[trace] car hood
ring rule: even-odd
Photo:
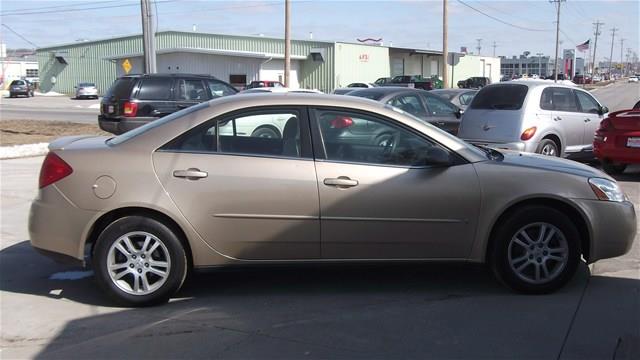
[[[556,172],[565,173],[588,178],[593,177],[603,178],[615,181],[611,177],[599,170],[587,165],[570,160],[537,154],[517,152],[513,151],[501,151],[504,156],[503,163],[513,166],[518,166]]]

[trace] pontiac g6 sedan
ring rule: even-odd
[[[41,168],[39,195],[32,205],[29,224],[32,246],[50,255],[92,264],[99,285],[117,302],[135,306],[164,302],[179,290],[190,268],[252,264],[280,264],[305,262],[412,261],[446,260],[489,263],[498,279],[511,288],[524,293],[544,293],[556,290],[572,277],[582,257],[589,263],[628,252],[636,232],[636,216],[632,205],[612,178],[599,171],[571,161],[535,155],[476,148],[394,107],[355,97],[290,93],[286,94],[253,94],[222,98],[185,109],[116,137],[66,137],[53,142]],[[271,118],[287,118],[280,138],[258,137],[242,131],[244,123],[271,122]]]

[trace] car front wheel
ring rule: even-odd
[[[580,257],[580,237],[577,228],[565,214],[553,208],[542,206],[526,206],[515,211],[497,228],[489,259],[492,270],[498,279],[507,286],[519,292],[534,294],[548,293],[557,290],[569,281],[573,276],[577,268]]]
[[[171,296],[177,292],[184,282],[187,272],[187,262],[185,250],[180,240],[173,230],[161,222],[151,218],[139,216],[128,216],[119,219],[107,226],[99,236],[93,252],[94,273],[101,288],[115,301],[126,306],[146,306],[166,302]]]

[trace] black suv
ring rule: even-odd
[[[469,79],[463,80],[458,81],[457,86],[460,88],[478,89],[488,85],[492,83],[491,82],[489,78],[485,77],[470,77]]]
[[[238,92],[234,87],[212,76],[185,74],[148,74],[144,75],[129,75],[117,78],[102,100],[98,120],[100,128],[114,134],[120,134],[177,111],[205,101],[223,96],[232,95]]]

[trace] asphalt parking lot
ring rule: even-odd
[[[640,353],[640,241],[637,236],[631,252],[623,257],[601,261],[590,267],[583,264],[570,284],[557,293],[544,296],[525,296],[512,293],[496,283],[483,266],[455,264],[361,266],[288,267],[214,271],[195,274],[174,300],[163,306],[141,309],[117,308],[107,301],[94,282],[91,272],[79,268],[60,265],[36,253],[29,245],[26,225],[29,203],[36,193],[38,172],[42,157],[1,161],[1,237],[0,242],[1,358],[172,358],[578,358],[600,358],[637,359]],[[618,178],[638,210],[640,204],[640,167],[635,166]]]

